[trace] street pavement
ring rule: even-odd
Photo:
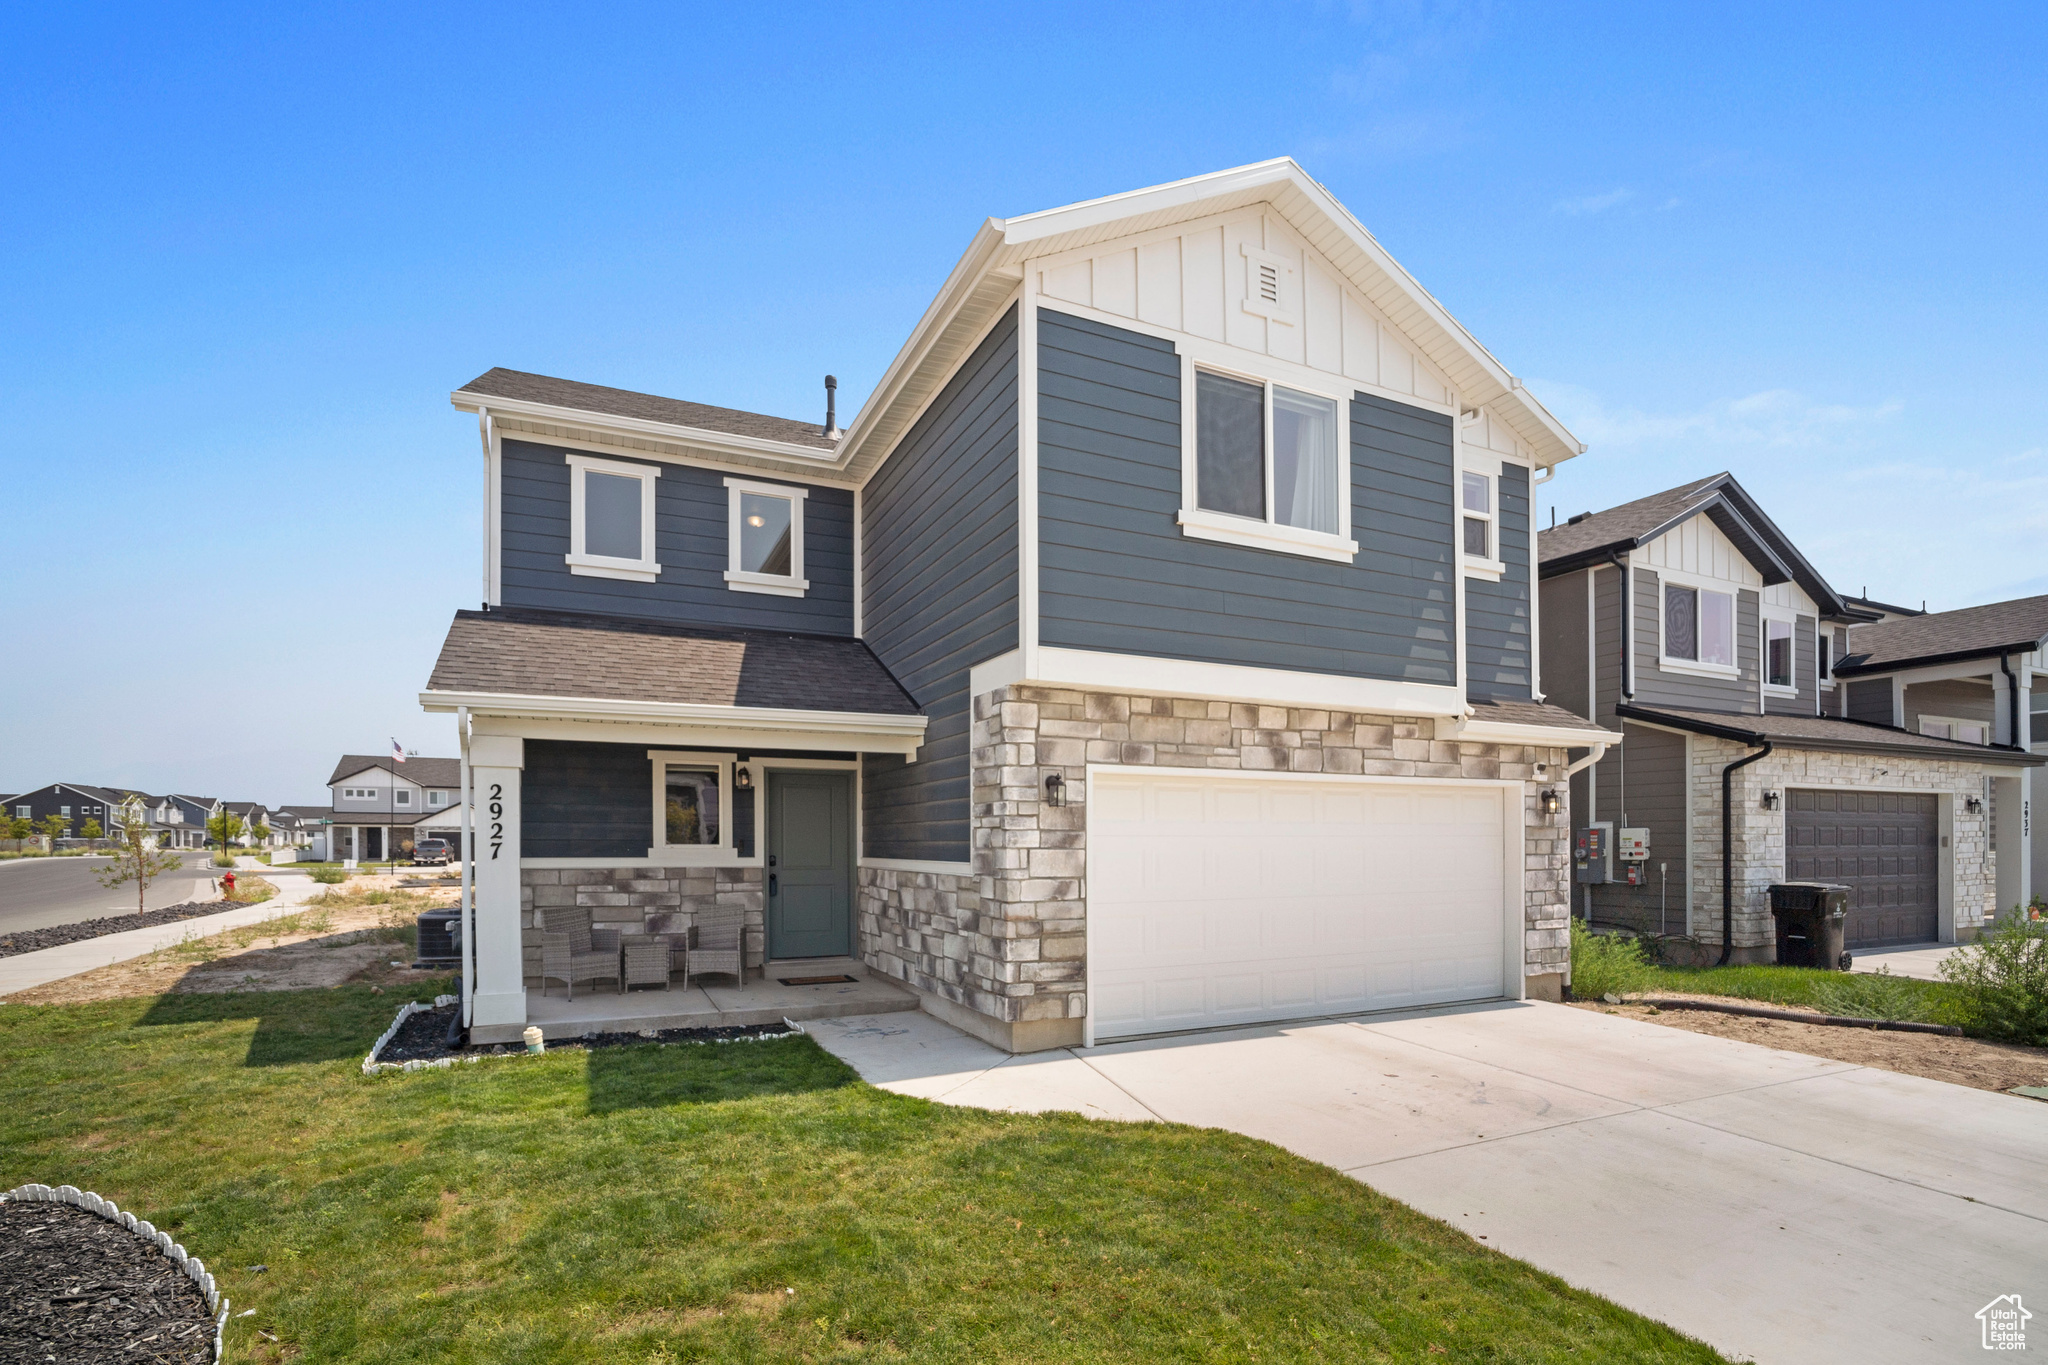
[[[0,932],[45,928],[136,910],[136,900],[132,884],[110,890],[99,883],[96,874],[108,865],[105,857],[19,858],[0,862]],[[190,901],[212,899],[212,874],[205,851],[189,851],[183,854],[184,867],[165,875],[150,887],[145,901],[148,909],[158,909]]]

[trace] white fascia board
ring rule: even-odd
[[[451,712],[467,706],[472,715],[596,721],[644,721],[675,725],[703,725],[738,731],[759,730],[810,732],[822,735],[852,735],[921,740],[928,721],[924,715],[908,716],[609,699],[438,691],[419,693],[420,705],[428,712]]]
[[[1055,647],[1041,646],[1030,679],[1016,679],[1041,685],[1320,709],[1333,709],[1408,717],[1460,716],[1465,702],[1456,686],[1426,684]],[[980,682],[1005,674],[1006,655],[978,669]]]
[[[846,442],[841,441],[841,450],[827,452],[800,445],[649,420],[495,396],[467,393],[459,390],[451,393],[451,403],[458,409],[472,412],[487,406],[493,414],[523,417],[541,421],[656,437],[726,455],[793,460],[802,465],[832,470],[839,467]]]
[[[1436,722],[1436,739],[1447,741],[1517,744],[1558,748],[1577,748],[1621,745],[1625,736],[1594,726],[1571,728],[1501,722],[1475,721],[1452,718]]]

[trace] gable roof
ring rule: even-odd
[[[2048,757],[2038,757],[2008,746],[1979,745],[1847,718],[1776,713],[1741,715],[1625,702],[1615,709],[1622,718],[1758,745],[1766,741],[1788,748],[1879,754],[2029,766],[2048,764]]]
[[[1455,387],[1462,406],[1491,406],[1546,468],[1584,452],[1585,446],[1362,226],[1350,211],[1288,156],[1012,218],[985,220],[839,442],[826,439],[814,425],[500,369],[491,371],[451,394],[453,405],[467,411],[498,410],[522,419],[573,427],[580,412],[597,418],[588,425],[786,470],[794,466],[862,480],[891,452],[932,397],[1010,305],[1029,260],[1257,205],[1267,205],[1355,291],[1374,305]]]
[[[380,755],[343,755],[326,784],[330,786],[371,769],[383,769],[419,786],[429,788],[458,788],[460,784],[460,758],[412,757],[400,765],[391,755]]]
[[[1929,664],[2035,650],[2048,640],[2048,594],[1854,627],[1850,637],[1850,651],[1834,669],[1838,676],[1885,671],[1918,664]]]
[[[1565,524],[1538,531],[1539,576],[1550,577],[1610,561],[1611,557],[1647,545],[1695,516],[1706,515],[1760,574],[1766,585],[1796,581],[1826,617],[1843,615],[1845,603],[1731,475],[1724,472],[1598,512],[1576,516]]]
[[[455,397],[498,398],[567,411],[622,417],[684,429],[803,447],[811,454],[832,454],[839,441],[823,434],[822,423],[800,421],[520,371],[495,367],[455,391]]]

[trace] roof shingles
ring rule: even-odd
[[[2004,650],[2029,650],[2048,635],[2048,594],[1855,627],[1850,635],[1850,651],[1835,671],[1842,675],[1881,670],[1917,661],[1995,654]]]
[[[462,386],[456,393],[529,402],[577,411],[626,418],[802,446],[826,454],[837,451],[839,441],[823,434],[822,425],[502,368],[493,369]]]

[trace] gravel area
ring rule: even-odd
[[[85,1210],[59,1203],[0,1203],[0,1365],[83,1365],[87,1362],[126,1361],[194,1365],[211,1360],[215,1324],[200,1288],[155,1246],[134,1233]]]
[[[190,902],[146,912],[99,918],[37,929],[0,932],[0,957],[25,953],[141,928],[150,928],[239,908],[244,903],[222,900],[209,902]]]
[[[440,1009],[420,1011],[408,1017],[377,1057],[378,1062],[400,1062],[486,1054],[523,1053],[523,1043],[481,1045],[451,1050],[445,1043],[448,1027],[459,1007],[451,1005]],[[702,1028],[678,1028],[645,1032],[616,1032],[594,1033],[571,1038],[547,1038],[548,1049],[567,1047],[600,1048],[655,1042],[699,1042],[754,1037],[780,1037],[788,1032],[782,1023],[762,1025]]]

